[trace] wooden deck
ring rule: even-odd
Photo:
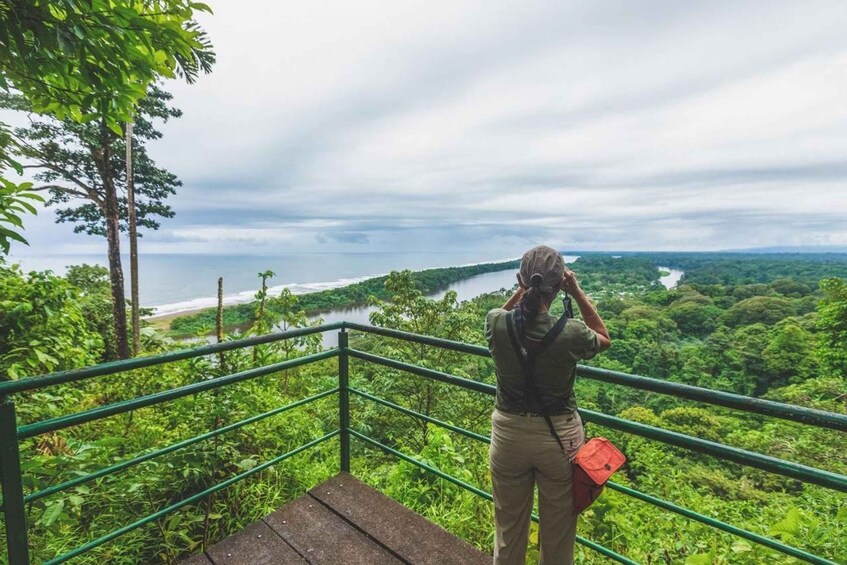
[[[212,546],[205,552],[183,561],[184,565],[336,564],[390,564],[395,563],[476,565],[491,564],[492,558],[417,514],[347,474],[342,473],[315,487],[308,493],[284,506],[275,512]]]

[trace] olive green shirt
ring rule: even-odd
[[[536,360],[535,384],[542,401],[552,415],[564,414],[576,410],[577,406],[573,391],[577,361],[591,359],[599,352],[600,341],[597,333],[578,320],[570,319],[563,330],[549,346],[540,352]],[[496,408],[513,413],[542,413],[542,407],[532,398],[527,398],[524,374],[508,334],[507,321],[508,311],[498,308],[491,311],[486,315],[485,334],[496,368],[497,381]],[[540,313],[534,321],[526,323],[526,336],[540,340],[556,323],[558,319],[546,313]]]

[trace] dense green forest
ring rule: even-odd
[[[740,285],[758,283],[765,283],[781,278],[790,278],[813,286],[824,278],[844,276],[845,253],[785,253],[759,254],[740,252],[733,253],[723,252],[696,253],[668,252],[631,252],[622,254],[622,258],[645,259],[653,265],[658,265],[685,270],[681,283]],[[595,254],[588,253],[583,255],[584,259]],[[594,256],[602,258],[609,255],[603,254]]]
[[[746,255],[740,265],[730,258],[684,255],[677,261],[663,255],[583,256],[572,265],[607,322],[614,347],[593,361],[593,365],[847,414],[847,256],[832,256],[824,260]],[[26,505],[33,562],[49,559],[338,428],[337,398],[330,396],[312,404],[275,416]],[[840,562],[847,562],[847,497],[843,494],[590,424],[587,433],[611,438],[630,459],[615,481],[701,513]],[[328,360],[21,441],[25,492],[39,490],[337,386],[337,360]],[[12,378],[28,378],[49,371],[80,367],[109,357],[108,278],[101,268],[75,267],[64,278],[5,265],[0,267],[0,369]],[[334,439],[99,547],[75,563],[173,563],[266,514],[338,471],[338,442]],[[847,473],[845,434],[580,378],[577,382],[578,401],[583,407],[839,473]],[[580,520],[579,534],[643,563],[791,563],[795,560],[607,489]],[[219,356],[186,360],[15,396],[20,424],[32,423],[318,351],[322,342],[313,337],[226,353],[223,368]],[[486,551],[492,550],[493,530],[491,504],[447,482],[353,440],[352,473]],[[483,314],[507,300],[507,290],[457,304],[454,292],[437,301],[426,298],[418,275],[405,271],[389,275],[371,295],[372,324],[481,344]],[[356,397],[351,400],[351,427],[484,490],[490,490],[486,446]],[[354,359],[351,363],[351,386],[487,436],[492,398]],[[493,384],[493,364],[487,359],[389,339],[353,334],[353,347]],[[266,332],[270,325],[307,326],[307,296],[284,295],[269,300],[250,333]],[[145,355],[187,346],[147,327],[143,342]],[[658,284],[658,265],[687,269],[683,283],[670,291]],[[606,562],[597,553],[578,545],[578,562]]]

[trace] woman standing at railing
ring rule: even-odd
[[[611,346],[609,335],[601,318],[581,289],[574,274],[566,268],[561,253],[549,247],[539,246],[526,252],[521,261],[517,290],[501,309],[492,310],[486,317],[485,333],[496,368],[497,378],[496,406],[492,416],[490,462],[495,510],[494,564],[523,564],[525,559],[535,483],[539,491],[539,536],[542,564],[573,563],[577,518],[572,511],[573,456],[585,439],[573,390],[576,362],[590,358]],[[548,308],[560,290],[565,290],[576,301],[583,320],[557,320],[548,313]]]

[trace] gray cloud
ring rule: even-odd
[[[369,243],[370,239],[367,233],[361,232],[342,231],[337,233],[331,232],[321,232],[316,237],[317,243],[331,243],[335,242],[340,243],[347,243],[361,245],[365,245]]]
[[[477,250],[506,257],[537,241],[574,249],[716,249],[774,245],[847,244],[847,162],[842,151],[847,139],[847,39],[840,24],[847,16],[844,2],[592,2],[495,4],[478,1],[281,4],[264,0],[245,5],[234,0],[217,0],[214,16],[204,22],[215,41],[220,60],[214,74],[191,86],[168,84],[185,116],[164,126],[165,137],[149,150],[186,183],[173,202],[177,216],[143,241],[145,252],[271,253],[281,248],[308,251]],[[101,249],[102,241],[69,235],[69,226],[53,226],[47,213],[29,225],[34,252]]]

